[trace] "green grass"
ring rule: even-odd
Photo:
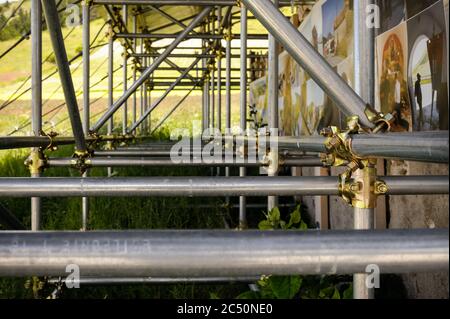
[[[224,218],[229,222],[233,228],[237,226],[237,212],[223,208],[223,198],[192,198],[184,197],[158,198],[143,198],[90,198],[90,230],[144,229],[224,229]],[[211,294],[223,298],[233,298],[249,288],[244,284],[231,283],[220,285],[199,285],[193,284],[159,285],[99,286],[85,286],[81,289],[65,290],[62,298],[209,298]],[[42,229],[47,230],[79,230],[81,226],[81,198],[42,198]],[[116,170],[118,176],[209,176],[212,171],[198,168],[121,168]],[[28,150],[0,151],[0,177],[26,177],[30,174],[23,163],[28,154]],[[0,278],[0,298],[33,298],[32,290],[23,288],[28,278]],[[30,200],[26,198],[1,198],[1,203],[12,211],[26,227],[30,229]],[[66,168],[52,168],[45,171],[44,176],[80,176],[78,171]],[[256,229],[260,220],[265,218],[261,209],[249,212],[249,226]],[[67,145],[48,155],[54,157],[70,156],[74,150]],[[99,168],[90,170],[90,176],[106,176],[106,169]],[[53,287],[46,287],[42,293],[44,297],[50,294]],[[252,202],[265,202],[265,198],[251,198]],[[212,208],[202,208],[198,205],[210,204]],[[257,174],[257,170],[250,170],[248,174]],[[231,174],[238,174],[238,170],[232,170]],[[162,133],[155,136],[166,136]]]
[[[119,229],[206,229],[223,228],[223,217],[230,218],[228,211],[224,210],[221,205],[222,200],[218,198],[155,198],[150,198],[94,198],[90,200],[90,228],[94,230]],[[208,298],[210,290],[224,296],[233,297],[245,288],[245,285],[198,285],[139,285],[115,287],[84,287],[80,290],[66,290],[63,296],[69,298],[189,298]],[[42,229],[47,230],[79,230],[81,226],[81,198],[43,198],[42,207]],[[178,176],[182,175],[195,176],[208,175],[208,171],[198,169],[125,168],[117,170],[118,176]],[[27,151],[11,151],[0,153],[0,177],[30,175],[23,164]],[[0,298],[17,298],[32,297],[32,293],[23,288],[27,278],[14,279],[4,277],[0,282]],[[30,200],[26,198],[2,198],[1,202],[12,211],[26,227],[30,228]],[[45,171],[45,176],[79,176],[79,172],[71,169],[53,168]],[[73,150],[69,147],[64,147],[51,156],[69,156]],[[94,169],[90,171],[90,176],[105,176],[105,169]],[[206,209],[198,208],[198,204],[211,204],[212,208]]]
[[[31,68],[31,62],[30,41],[24,41],[18,48],[0,60],[0,106],[6,101],[17,96],[31,85],[29,79],[17,94],[13,94],[16,90],[29,75]],[[0,135],[8,134],[30,118],[31,110],[30,91],[0,111]],[[195,90],[183,103],[167,122],[167,128],[178,127],[189,128],[192,124],[192,120],[201,120],[201,92]],[[64,103],[64,97],[60,85],[59,76],[56,74],[43,83],[43,114]],[[63,135],[71,135],[66,109],[64,105],[44,118],[43,127],[46,132],[55,131]],[[91,85],[100,81],[107,73],[107,48],[105,47],[94,52],[91,57]],[[107,110],[107,83],[106,78],[90,92],[91,102],[98,101],[91,105],[91,115]],[[152,113],[152,122],[154,126],[188,91],[173,91]],[[72,76],[80,110],[83,106],[82,95],[82,75],[81,58],[72,64]],[[66,41],[66,49],[70,58],[77,54],[81,45],[81,27],[76,27]],[[239,122],[239,94],[233,92],[232,99],[232,123],[236,126]],[[123,80],[122,71],[117,71],[113,79],[114,85],[120,85],[114,91],[114,100],[123,94],[123,90],[120,84]],[[44,57],[52,51],[47,31],[43,32],[43,53]],[[104,22],[101,18],[91,22],[92,37],[100,29]],[[56,67],[54,63],[46,62],[43,71],[44,77],[54,71]],[[118,67],[123,63],[120,53],[120,47],[118,44],[114,60],[114,68]],[[160,71],[156,75],[175,77],[180,75],[175,71]],[[176,63],[185,67],[191,63],[191,59],[171,59]],[[9,47],[14,40],[0,42],[0,52]],[[122,122],[122,112],[118,111],[115,116],[116,127]],[[225,120],[225,92],[223,92],[222,99],[223,111],[221,119]],[[152,101],[156,101],[163,92],[156,91],[152,93]],[[15,135],[26,135],[30,130],[29,126]],[[72,30],[63,26],[63,34],[67,34]],[[95,122],[100,116],[92,116],[91,123]],[[137,107],[139,116],[140,102],[138,94]],[[234,67],[239,67],[237,59]],[[131,107],[131,100],[128,105],[130,111]],[[128,71],[131,76],[131,66]],[[103,35],[99,38],[104,41]],[[238,76],[238,72],[232,76]],[[131,118],[131,111],[128,116]]]

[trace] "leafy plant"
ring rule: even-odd
[[[334,276],[296,276],[263,276],[257,283],[257,289],[245,292],[236,297],[239,299],[337,299],[352,299],[352,285],[344,280],[346,278]],[[274,208],[265,215],[266,219],[261,221],[258,226],[260,230],[308,230],[307,223],[302,219],[301,210],[301,205],[298,205],[294,211],[289,216],[289,221],[281,220],[281,214],[278,208]]]
[[[261,221],[257,227],[261,230],[269,230],[282,229],[286,230],[291,229],[297,229],[304,230],[308,229],[307,224],[302,220],[301,213],[301,205],[298,205],[294,211],[290,215],[289,222],[286,222],[281,219],[281,215],[279,209],[276,207],[266,214],[266,220]]]

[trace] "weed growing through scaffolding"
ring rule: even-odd
[[[254,289],[244,292],[237,296],[238,299],[351,299],[353,296],[352,285],[345,276],[272,276],[263,276],[256,284],[257,289]],[[288,221],[282,220],[280,210],[276,207],[264,215],[266,218],[259,223],[258,228],[261,230],[275,230],[298,231],[305,231],[309,228],[307,222],[303,219],[301,214],[302,206],[298,205],[294,211],[290,213]]]

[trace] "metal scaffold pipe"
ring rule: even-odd
[[[116,277],[82,277],[79,281],[80,285],[130,285],[153,284],[194,284],[229,283],[245,283],[256,282],[261,278],[260,276],[244,277],[233,277],[202,277],[192,278],[186,277],[182,278],[168,277],[124,277],[120,278]],[[65,283],[65,279],[60,280],[60,278],[52,278],[47,281],[50,284],[54,284]]]
[[[90,40],[90,21],[91,17],[90,6],[88,2],[83,2],[82,7],[82,36],[83,70],[83,130],[85,135],[85,139],[89,137],[90,120]],[[82,230],[87,230],[88,226],[88,220],[90,204],[89,199],[90,198],[84,197],[82,199]],[[88,177],[88,171],[83,173],[83,177]]]
[[[430,132],[394,133],[362,135],[352,135],[352,150],[356,156],[363,157],[370,157],[441,163],[448,163],[449,157],[448,131]],[[32,147],[46,147],[50,145],[65,145],[74,144],[75,141],[73,137],[58,137],[52,138],[45,136],[38,137],[32,136],[22,137],[0,137],[0,149],[6,149]],[[278,147],[280,152],[296,150],[306,152],[326,153],[326,149],[325,144],[326,138],[321,136],[303,137],[284,137],[278,137]],[[151,151],[143,148],[139,150],[135,149],[120,149],[115,151],[107,152],[108,156],[153,156],[157,150]],[[127,137],[101,137],[100,141],[119,140],[127,140]],[[236,136],[234,137],[225,137],[226,140],[236,140],[244,139],[249,141],[256,138]],[[167,144],[167,150],[163,149],[158,149],[166,155],[170,155],[169,151],[173,144]],[[100,151],[95,154],[101,156],[106,156],[104,152]],[[95,140],[90,138],[86,138],[87,142]]]
[[[31,122],[33,135],[38,138],[42,133],[42,6],[40,0],[31,0],[31,19],[32,59],[32,72],[31,81],[32,107]],[[31,199],[31,230],[39,230],[41,226],[41,199],[36,197]],[[41,169],[36,170],[31,170],[31,177],[41,177]],[[39,154],[39,149],[35,147],[32,151],[32,156]]]
[[[86,160],[86,165],[90,167],[156,167],[237,167],[241,166],[248,167],[259,167],[269,165],[263,161],[250,161],[246,160],[242,163],[241,158],[235,158],[231,161],[228,161],[224,158],[216,158],[212,161],[203,160],[199,162],[192,160],[193,161],[179,163],[174,161],[170,158],[158,158],[136,157],[117,157],[113,158],[94,158]],[[319,158],[289,158],[291,159],[286,159],[279,165],[290,166],[317,167],[323,165]],[[47,165],[50,167],[68,167],[73,166],[73,158],[51,158],[47,160]]]
[[[374,65],[375,58],[374,41],[375,29],[365,27],[370,14],[367,8],[374,4],[374,0],[360,0],[354,2],[353,6],[354,38],[354,84],[355,92],[365,101],[371,105],[374,105],[374,78],[375,80]],[[366,208],[354,207],[353,212],[354,229],[373,229],[375,225],[375,208]],[[368,274],[353,274],[353,295],[354,299],[373,299],[375,294],[375,289],[369,287],[366,283],[368,279]]]
[[[108,4],[113,5],[171,5],[184,6],[182,5],[191,6],[232,6],[236,5],[236,0],[94,0],[93,3],[96,4],[100,4],[104,5]],[[293,4],[292,0],[280,0],[280,6],[290,6]],[[300,0],[295,2],[307,5],[312,5],[316,2],[311,0]]]
[[[34,147],[47,147],[52,141],[51,137],[45,136],[16,136],[12,137],[8,136],[0,137],[0,150],[9,149],[23,148]],[[57,145],[69,145],[75,143],[74,138],[57,138]]]
[[[274,134],[278,138],[278,131],[279,121],[278,117],[279,109],[278,101],[279,97],[279,60],[279,54],[278,45],[274,37],[270,34],[268,44],[267,91],[268,119],[269,131],[272,137]],[[277,176],[279,168],[278,161],[279,163],[278,152],[279,151],[271,149],[269,155],[272,159],[271,164],[268,169],[268,176]],[[267,209],[269,211],[278,206],[278,198],[276,197],[268,196]],[[280,2],[276,0],[271,0],[277,8]]]
[[[175,152],[171,152],[171,150],[163,148],[147,149],[141,148],[143,149],[134,149],[130,150],[126,149],[119,149],[111,151],[96,151],[95,154],[96,158],[109,156],[114,157],[169,157],[172,155],[180,155],[180,153]],[[205,152],[201,149],[194,148],[189,150],[183,150],[183,152],[187,152],[192,157],[196,157],[200,158],[206,155],[214,155],[214,152]],[[280,150],[280,153],[288,159],[292,157],[302,157],[306,155],[314,156],[318,154],[301,154],[293,152]],[[240,151],[236,151],[233,153],[240,156],[243,155]],[[249,150],[255,155],[255,149]],[[227,154],[225,151],[221,154]]]
[[[8,136],[6,137],[0,137],[0,150],[7,149],[25,148],[32,147],[37,147],[46,148],[50,146],[70,145],[75,144],[75,137],[62,137],[40,136]],[[97,142],[118,141],[130,141],[135,138],[131,136],[118,136],[109,135],[105,136],[99,136],[99,138],[87,137],[84,139],[88,142],[92,142],[99,141]]]
[[[449,159],[449,145],[448,141],[449,135],[448,131],[438,131],[434,132],[420,132],[398,133],[351,135],[351,144],[352,152],[359,157],[368,157],[403,160],[444,163],[448,163]],[[327,138],[320,136],[313,136],[309,137],[278,137],[278,145],[279,149],[295,149],[310,152],[327,153],[326,142]],[[226,137],[226,139],[233,140],[243,139],[238,136],[236,137]],[[246,140],[253,140],[256,138],[245,137]]]
[[[63,89],[68,111],[77,150],[83,153],[87,148],[84,136],[81,118],[79,113],[77,100],[71,74],[66,51],[57,9],[54,0],[45,0],[41,2],[46,21],[58,69],[60,75],[61,85]]]
[[[7,231],[0,233],[0,276],[66,276],[66,265],[75,264],[79,266],[81,276],[135,277],[140,276],[166,277],[252,276],[269,275],[289,275],[300,274],[304,275],[365,273],[367,265],[376,264],[382,273],[396,273],[449,271],[449,234],[447,229],[421,230],[349,231],[306,231],[302,232],[270,231],[214,231],[208,230],[186,231],[163,230],[159,231],[51,232],[29,232]]]
[[[165,39],[176,38],[177,36],[176,34],[172,34],[152,33],[154,34],[146,33],[117,33],[116,36],[117,38],[136,39]],[[213,40],[211,39],[218,40],[223,39],[223,35],[209,34],[203,33],[201,34],[197,34],[187,35],[184,39],[196,39]],[[248,40],[267,40],[269,35],[260,34],[252,34],[248,35]],[[239,35],[232,35],[232,39],[239,39]]]
[[[399,133],[364,135],[355,135],[353,139],[352,146],[355,153],[362,157],[371,157],[397,159],[443,163],[449,163],[449,131],[437,131],[435,132]]]
[[[79,197],[90,196],[94,197],[155,196],[167,197],[182,196],[216,197],[231,196],[275,196],[320,195],[339,195],[338,185],[339,185],[338,177],[145,177],[123,178],[67,178],[59,177],[42,178],[0,178],[0,197]],[[414,195],[437,194],[448,194],[449,190],[448,176],[391,176],[382,178],[387,186],[387,195]]]
[[[240,64],[241,69],[240,92],[240,128],[245,136],[246,135],[247,125],[247,83],[248,81],[247,72],[246,72],[248,63],[247,58],[247,45],[248,19],[247,21],[248,13],[247,8],[242,5],[240,15],[241,13],[240,28],[241,36],[240,43],[241,41]],[[239,201],[240,205],[239,212],[239,226],[242,230],[242,228],[247,228],[246,203],[246,199],[244,196],[240,196]],[[240,167],[239,172],[239,177],[244,177],[248,174],[245,167]]]

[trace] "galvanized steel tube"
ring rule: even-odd
[[[178,284],[201,284],[224,283],[228,284],[231,283],[246,283],[259,281],[261,276],[233,277],[229,277],[190,277],[179,278],[171,277],[124,277],[120,278],[116,277],[82,277],[79,281],[80,286],[87,285],[131,285],[154,284],[165,284],[169,285]],[[49,278],[46,283],[53,284],[65,283],[65,279],[60,280],[59,278]]]
[[[241,47],[240,56],[241,54],[240,61],[241,74],[240,85],[240,128],[244,136],[246,135],[247,125],[247,56],[247,42],[248,22],[247,18],[248,12],[246,7],[242,4],[240,15],[240,28],[241,36],[240,43]],[[244,196],[240,196],[239,201],[240,206],[239,211],[239,228],[247,228],[246,205],[246,199]],[[239,172],[239,177],[245,177],[247,172],[245,167],[240,167]]]
[[[31,0],[31,33],[32,47],[31,52],[32,66],[31,85],[32,103],[31,118],[32,132],[35,137],[40,137],[42,130],[42,6],[40,0]],[[41,222],[41,199],[37,197],[33,197],[31,200],[31,230],[39,230]],[[42,173],[38,172],[31,173],[31,177],[40,177]],[[34,147],[33,152],[38,152],[38,149]]]
[[[179,163],[174,161],[170,158],[160,157],[125,157],[101,158],[92,158],[87,160],[86,165],[94,167],[131,167],[135,166],[148,167],[224,167],[230,166],[231,167],[239,166],[250,167],[257,167],[266,166],[268,163],[257,161],[250,161],[246,160],[242,163],[242,158],[233,158],[232,161],[227,161],[228,159],[224,158],[220,158],[210,161],[208,159],[204,159],[200,162],[195,160]],[[312,167],[323,166],[319,158],[290,158],[282,161],[281,165],[288,166],[297,166]],[[73,158],[51,158],[47,160],[47,165],[50,167],[68,167],[72,166]]]
[[[0,178],[0,197],[78,197],[89,196],[98,197],[145,196],[161,196],[165,197],[178,196],[202,196],[206,197],[241,196],[284,196],[307,195],[338,195],[338,177],[204,177],[149,177],[121,178],[68,178],[60,177],[44,178]],[[391,176],[381,178],[387,185],[387,195],[449,194],[449,182],[447,176]]]
[[[42,7],[44,12],[51,41],[60,77],[61,85],[63,89],[66,103],[72,128],[73,134],[75,138],[76,148],[80,151],[87,151],[86,143],[84,138],[83,129],[72,79],[66,51],[62,34],[57,8],[54,0],[42,1]]]
[[[81,276],[128,277],[144,276],[163,277],[256,276],[265,274],[280,275],[344,274],[365,273],[367,265],[376,264],[382,273],[396,273],[449,271],[449,236],[447,228],[430,230],[343,231],[306,231],[302,232],[270,231],[175,231],[57,232],[26,232],[8,231],[0,232],[0,276],[66,276],[66,265],[75,264],[79,266]]]

